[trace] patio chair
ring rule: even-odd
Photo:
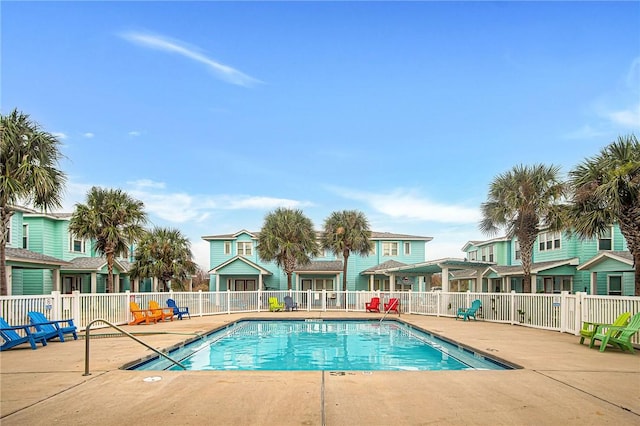
[[[298,303],[293,301],[292,297],[288,295],[284,297],[285,310],[288,311],[298,310]]]
[[[44,332],[35,332],[31,331],[32,325],[24,325],[12,326],[7,323],[4,318],[0,317],[0,337],[5,341],[0,347],[0,352],[28,342],[33,350],[37,349],[36,342],[41,342],[44,347],[47,344]],[[23,330],[25,334],[23,335],[18,334],[16,330]]]
[[[167,303],[168,307],[172,308],[175,316],[176,314],[178,318],[177,319],[182,320],[184,315],[188,316],[189,320],[190,318],[189,308],[187,307],[178,307],[174,299],[167,299]]]
[[[606,349],[608,344],[619,347],[623,351],[628,350],[632,353],[634,353],[634,349],[631,340],[634,334],[638,333],[640,330],[640,313],[636,313],[630,320],[628,324],[622,327],[614,326],[602,326],[598,327],[590,342],[590,348],[594,347],[594,342],[600,340],[600,352],[604,352]]]
[[[71,334],[76,341],[77,339],[77,328],[74,324],[72,319],[64,320],[49,320],[43,313],[35,311],[31,311],[27,314],[31,323],[38,332],[43,332],[45,339],[49,340],[58,337],[61,342],[64,342],[64,335]]]
[[[165,321],[169,320],[172,321],[174,314],[174,309],[167,307],[161,307],[156,300],[151,300],[149,303],[149,309],[154,317],[159,317],[159,321]]]
[[[140,309],[139,305],[135,302],[131,301],[130,304],[130,310],[133,316],[134,317],[132,321],[127,324],[131,325],[135,325],[143,323],[148,324],[152,323],[157,323],[158,317],[153,315],[152,311],[145,309]]]
[[[284,303],[279,302],[277,298],[278,297],[269,297],[268,302],[269,300],[269,310],[273,312],[274,311],[279,311],[283,310],[285,306]]]
[[[372,297],[370,301],[371,302],[365,302],[365,308],[367,312],[375,312],[379,313],[380,311],[380,298],[378,297]]]
[[[472,302],[471,307],[467,308],[458,308],[456,316],[456,319],[461,318],[466,321],[470,318],[477,320],[476,315],[477,311],[481,308],[481,300],[477,299]]]
[[[581,331],[580,332],[581,337],[580,340],[580,344],[583,344],[585,338],[592,339],[596,332],[598,327],[611,326],[621,327],[626,326],[628,322],[631,315],[630,312],[625,312],[620,314],[614,322],[610,324],[606,323],[591,322],[585,321],[583,322]]]
[[[400,312],[399,311],[400,303],[398,298],[390,298],[388,303],[384,303],[384,309],[385,313],[394,312],[398,314],[399,316]]]

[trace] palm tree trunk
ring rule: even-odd
[[[12,211],[4,207],[0,207],[0,280],[0,295],[8,295],[8,284],[6,270],[6,252],[7,234],[9,222],[13,213]]]
[[[288,290],[291,290],[292,288],[292,272],[287,272],[287,278]]]
[[[632,255],[634,260],[635,278],[635,283],[634,290],[635,296],[640,296],[640,226],[638,225],[640,222],[640,206],[620,212],[619,219],[620,229],[627,242],[628,248]]]
[[[0,295],[7,295],[8,291],[8,285],[6,271],[6,256],[5,241],[0,244]]]
[[[524,238],[519,237],[520,246],[521,250],[521,260],[523,271],[523,293],[531,293],[532,284],[531,275],[532,259],[533,245],[535,242],[535,238]]]
[[[107,281],[107,292],[109,293],[113,293],[114,288],[113,287],[113,270],[114,256],[113,252],[108,252],[110,253],[106,253],[107,261],[108,274]]]
[[[349,252],[350,251],[346,250],[343,253],[344,262],[343,267],[343,291],[347,292],[347,272]]]

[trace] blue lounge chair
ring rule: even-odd
[[[183,319],[183,315],[186,315],[190,319],[189,307],[178,307],[174,299],[167,299],[167,303],[168,307],[173,308],[174,312],[174,315],[177,315],[178,319],[181,320]]]
[[[8,349],[28,342],[33,350],[37,349],[36,342],[41,342],[43,346],[47,345],[44,333],[31,331],[32,325],[27,325],[11,326],[0,316],[0,337],[5,341],[0,347],[0,351]],[[17,333],[17,330],[23,330],[26,335],[21,335]]]
[[[466,321],[472,318],[477,321],[476,314],[478,310],[481,306],[481,302],[478,298],[472,302],[471,307],[467,308],[459,308],[456,315],[456,319],[461,318]]]
[[[61,342],[64,342],[64,334],[72,334],[75,340],[77,340],[77,328],[73,323],[73,319],[65,320],[56,320],[52,321],[46,318],[45,315],[40,312],[34,311],[29,311],[28,315],[32,324],[38,332],[42,332],[45,334],[45,338],[48,340],[58,337]],[[66,324],[66,326],[60,324]]]
[[[289,311],[298,310],[298,303],[293,301],[292,297],[290,296],[285,296],[284,299],[285,307],[285,311]]]

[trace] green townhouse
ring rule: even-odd
[[[106,293],[108,271],[106,258],[97,255],[92,241],[77,238],[69,232],[70,213],[42,213],[18,206],[13,213],[9,226],[6,250],[6,259],[9,295],[28,295],[47,294],[54,290],[67,294],[77,290],[83,293]],[[116,258],[113,269],[115,292],[135,289],[149,292],[151,285],[150,280],[132,283],[128,276],[131,264],[127,258]]]
[[[633,258],[627,247],[626,241],[616,223],[596,238],[584,239],[567,232],[556,232],[545,230],[539,233],[534,244],[531,270],[532,282],[531,291],[535,293],[585,292],[595,295],[615,295],[630,296],[634,295],[634,275]],[[523,292],[523,273],[520,246],[517,238],[501,237],[482,241],[469,241],[462,247],[469,262],[491,262],[485,269],[464,269],[451,272],[449,278],[451,290],[486,292]]]
[[[424,277],[388,273],[389,268],[398,268],[406,265],[426,261],[426,244],[433,239],[429,237],[381,232],[372,232],[373,250],[366,256],[352,255],[348,257],[347,274],[347,290],[354,291],[362,290],[373,291],[415,291],[424,290]],[[264,262],[260,260],[256,249],[259,233],[242,230],[232,234],[213,235],[201,237],[210,244],[210,291],[287,290],[287,274],[273,262]],[[298,267],[294,271],[291,290],[334,291],[342,290],[343,260],[326,249],[320,256],[313,258],[310,264]]]

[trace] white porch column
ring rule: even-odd
[[[394,292],[395,290],[395,284],[396,278],[395,274],[391,274],[390,277],[390,292]]]
[[[90,281],[91,289],[91,293],[97,293],[97,272],[92,272],[91,275]]]
[[[216,273],[214,276],[215,276],[215,291],[218,292],[220,291],[220,275]]]
[[[597,295],[597,272],[591,272],[590,277],[590,294],[593,295]]]
[[[114,293],[119,293],[120,291],[120,276],[119,274],[115,274],[113,275],[114,285]]]
[[[447,267],[443,267],[441,273],[442,277],[442,292],[448,292],[450,291],[449,276],[449,270]]]
[[[369,291],[374,291],[374,274],[371,274],[369,278]]]
[[[537,275],[535,274],[531,274],[531,293],[534,294],[537,292]]]
[[[502,279],[504,283],[504,287],[506,288],[506,292],[510,293],[512,290],[511,285],[511,281],[510,277],[503,277]]]
[[[56,269],[52,269],[52,285],[53,291],[57,291],[60,292],[61,290],[60,281],[61,283],[60,274],[60,269],[58,268],[54,268]]]
[[[12,295],[12,266],[8,265],[6,265],[6,273],[7,291],[7,295]]]
[[[419,278],[418,276],[418,291],[420,292],[424,292],[425,290],[425,278],[424,276],[420,276]]]

